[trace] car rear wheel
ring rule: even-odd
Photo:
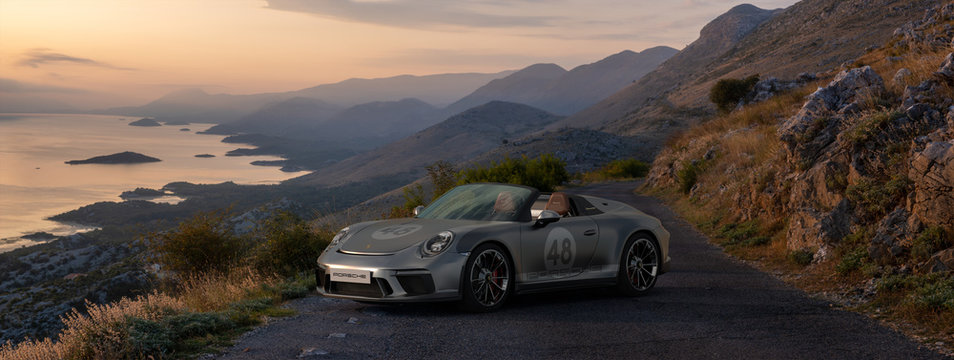
[[[465,265],[461,290],[462,294],[461,307],[466,310],[477,312],[488,312],[500,308],[513,291],[514,276],[512,262],[505,251],[499,246],[495,244],[484,244],[474,250]]]
[[[653,288],[660,273],[661,255],[657,241],[646,233],[637,233],[626,242],[621,260],[618,275],[617,288],[623,295],[634,296],[644,293]]]

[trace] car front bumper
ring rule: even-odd
[[[459,286],[462,270],[466,262],[468,253],[447,252],[434,257],[423,257],[414,249],[407,249],[398,253],[382,255],[349,254],[334,250],[324,253],[318,260],[316,278],[318,283],[317,290],[323,296],[371,302],[415,302],[460,300]],[[338,269],[370,272],[370,283],[355,283],[332,280],[331,273]]]

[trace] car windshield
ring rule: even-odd
[[[519,219],[522,211],[526,211],[525,205],[534,192],[529,188],[500,184],[469,184],[456,187],[443,195],[423,210],[417,217],[431,219],[515,221]]]

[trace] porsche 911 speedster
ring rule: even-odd
[[[489,311],[499,308],[512,294],[592,286],[614,286],[625,295],[637,295],[651,289],[659,276],[667,271],[670,263],[669,248],[670,235],[659,220],[620,202],[589,196],[567,194],[562,192],[542,193],[531,187],[504,184],[485,183],[463,185],[452,189],[425,208],[417,208],[415,217],[357,223],[340,230],[317,260],[318,292],[325,296],[371,302],[404,302],[458,300],[463,308],[474,311]]]

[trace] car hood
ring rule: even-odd
[[[443,231],[449,230],[455,233],[455,237],[460,237],[462,233],[472,228],[490,223],[482,221],[453,220],[431,219],[403,218],[376,222],[362,228],[348,238],[340,247],[341,251],[360,254],[387,254],[394,253],[419,244]]]

